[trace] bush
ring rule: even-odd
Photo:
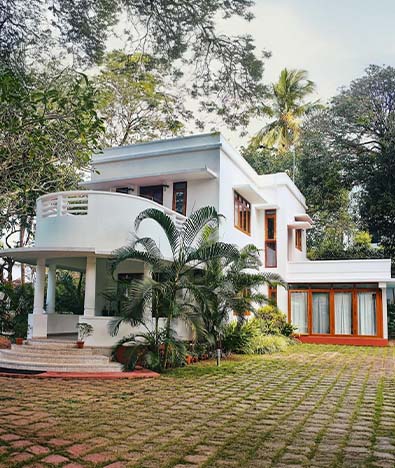
[[[236,321],[229,323],[225,328],[223,333],[222,348],[225,353],[228,354],[233,352],[239,354],[253,354],[254,350],[253,341],[260,333],[259,325],[255,319],[244,322],[241,324]]]
[[[285,350],[287,346],[292,343],[291,339],[286,336],[278,334],[268,334],[262,333],[262,318],[255,318],[241,324],[235,321],[227,325],[224,331],[222,346],[223,351],[227,354],[233,353],[240,354],[268,354]]]
[[[257,312],[257,316],[256,320],[258,321],[261,333],[264,335],[279,335],[290,336],[295,332],[295,327],[287,322],[287,319],[284,313],[280,311],[277,307],[270,305],[260,308]]]
[[[4,295],[3,299],[0,302],[0,332],[13,334],[16,337],[26,338],[28,326],[28,314],[32,312],[33,308],[34,294],[33,286],[30,284],[14,286],[10,284],[0,284],[0,290]]]
[[[270,354],[283,351],[289,346],[291,342],[289,338],[279,335],[259,335],[252,340],[252,346],[254,349],[254,353],[259,354]]]
[[[387,308],[388,318],[388,332],[389,338],[395,338],[395,304],[388,304]]]

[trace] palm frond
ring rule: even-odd
[[[221,216],[214,207],[210,206],[206,206],[199,209],[192,213],[183,225],[181,234],[183,247],[187,250],[191,246],[197,237],[202,234],[202,230],[208,228],[208,226],[217,227],[219,223]]]
[[[157,209],[153,208],[149,208],[141,212],[137,217],[135,221],[135,231],[137,232],[139,228],[142,221],[148,219],[155,221],[160,225],[165,233],[170,245],[174,257],[179,247],[180,240],[180,236],[175,224],[171,218],[165,213]]]

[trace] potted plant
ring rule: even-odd
[[[17,337],[15,340],[16,344],[19,345],[23,345],[24,340],[25,339],[21,337]]]
[[[77,324],[78,333],[77,348],[83,349],[84,345],[84,341],[85,339],[93,334],[93,328],[90,324],[83,322]]]

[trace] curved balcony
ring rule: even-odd
[[[35,246],[39,247],[63,249],[81,249],[94,248],[96,252],[105,254],[125,245],[134,238],[134,222],[139,213],[148,208],[156,208],[171,216],[177,227],[181,227],[186,218],[171,210],[150,200],[138,196],[102,191],[70,191],[44,195],[37,200],[37,221]],[[138,234],[142,236],[149,236],[155,239],[160,246],[165,257],[171,254],[163,231],[152,220],[145,220],[142,224]]]

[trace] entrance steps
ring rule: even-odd
[[[122,368],[121,364],[114,362],[110,362],[108,356],[100,354],[95,350],[89,348],[77,349],[75,342],[62,340],[47,339],[35,340],[28,340],[22,345],[12,345],[11,349],[0,349],[0,368],[9,369],[33,371],[98,373],[99,372],[121,372]]]

